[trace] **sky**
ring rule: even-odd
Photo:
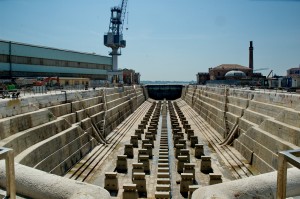
[[[285,75],[288,68],[300,66],[300,0],[128,0],[127,14],[124,25],[123,36],[127,43],[126,48],[122,49],[122,54],[119,58],[119,68],[129,68],[141,73],[141,80],[194,81],[198,72],[208,72],[208,68],[217,66],[221,64],[239,64],[248,67],[249,59],[249,41],[253,41],[254,49],[254,69],[267,75],[271,69],[278,75]],[[0,0],[0,39],[64,49],[98,54],[108,56],[110,49],[103,45],[103,34],[109,30],[110,8],[120,4],[121,0]]]

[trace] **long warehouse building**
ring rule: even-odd
[[[34,77],[48,77],[52,76],[67,77],[78,77],[89,78],[93,80],[108,80],[108,72],[112,70],[112,58],[108,56],[103,56],[92,53],[85,53],[73,51],[40,46],[9,41],[0,40],[0,78]]]

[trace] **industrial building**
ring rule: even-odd
[[[66,77],[89,78],[92,80],[108,80],[108,71],[112,71],[112,58],[108,56],[103,56],[92,53],[85,53],[73,51],[47,47],[1,40],[0,41],[0,78],[32,77],[49,77],[53,76]]]
[[[253,66],[254,65],[253,58],[253,43],[254,42],[250,41],[249,52],[249,65],[248,67],[237,64],[222,64],[218,66],[210,68],[208,72],[203,72],[197,73],[196,78],[197,76],[197,84],[231,84],[239,85],[246,84],[259,84],[256,82],[260,82],[266,77],[263,77],[261,73],[254,73]]]

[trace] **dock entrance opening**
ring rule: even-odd
[[[164,100],[162,99],[170,100],[174,100],[180,98],[181,96],[183,85],[146,85],[146,89],[148,92],[149,97],[156,100]]]

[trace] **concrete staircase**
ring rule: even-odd
[[[253,91],[247,91],[235,89],[229,89],[227,96],[227,110],[223,109],[226,98],[224,94],[226,88],[213,87],[204,87],[198,86],[196,89],[196,95],[191,95],[194,91],[195,87],[189,86],[188,85],[186,95],[182,98],[216,130],[224,137],[226,130],[226,122],[230,130],[236,123],[238,126],[239,137],[234,142],[234,147],[246,158],[249,163],[262,173],[269,172],[277,169],[277,155],[279,151],[299,148],[300,144],[300,115],[299,104],[300,102],[298,97],[281,93],[261,93]],[[193,104],[190,102],[196,102]]]
[[[69,170],[96,146],[105,142],[105,138],[112,130],[132,113],[138,107],[146,100],[141,87],[122,87],[120,88],[107,88],[106,90],[96,91],[97,95],[82,93],[71,93],[71,98],[67,102],[62,99],[60,104],[55,103],[52,107],[44,104],[35,108],[33,112],[20,113],[13,116],[0,119],[0,146],[13,148],[15,152],[15,161],[34,168],[51,173],[62,176]],[[106,92],[106,99],[104,102],[104,92]]]

